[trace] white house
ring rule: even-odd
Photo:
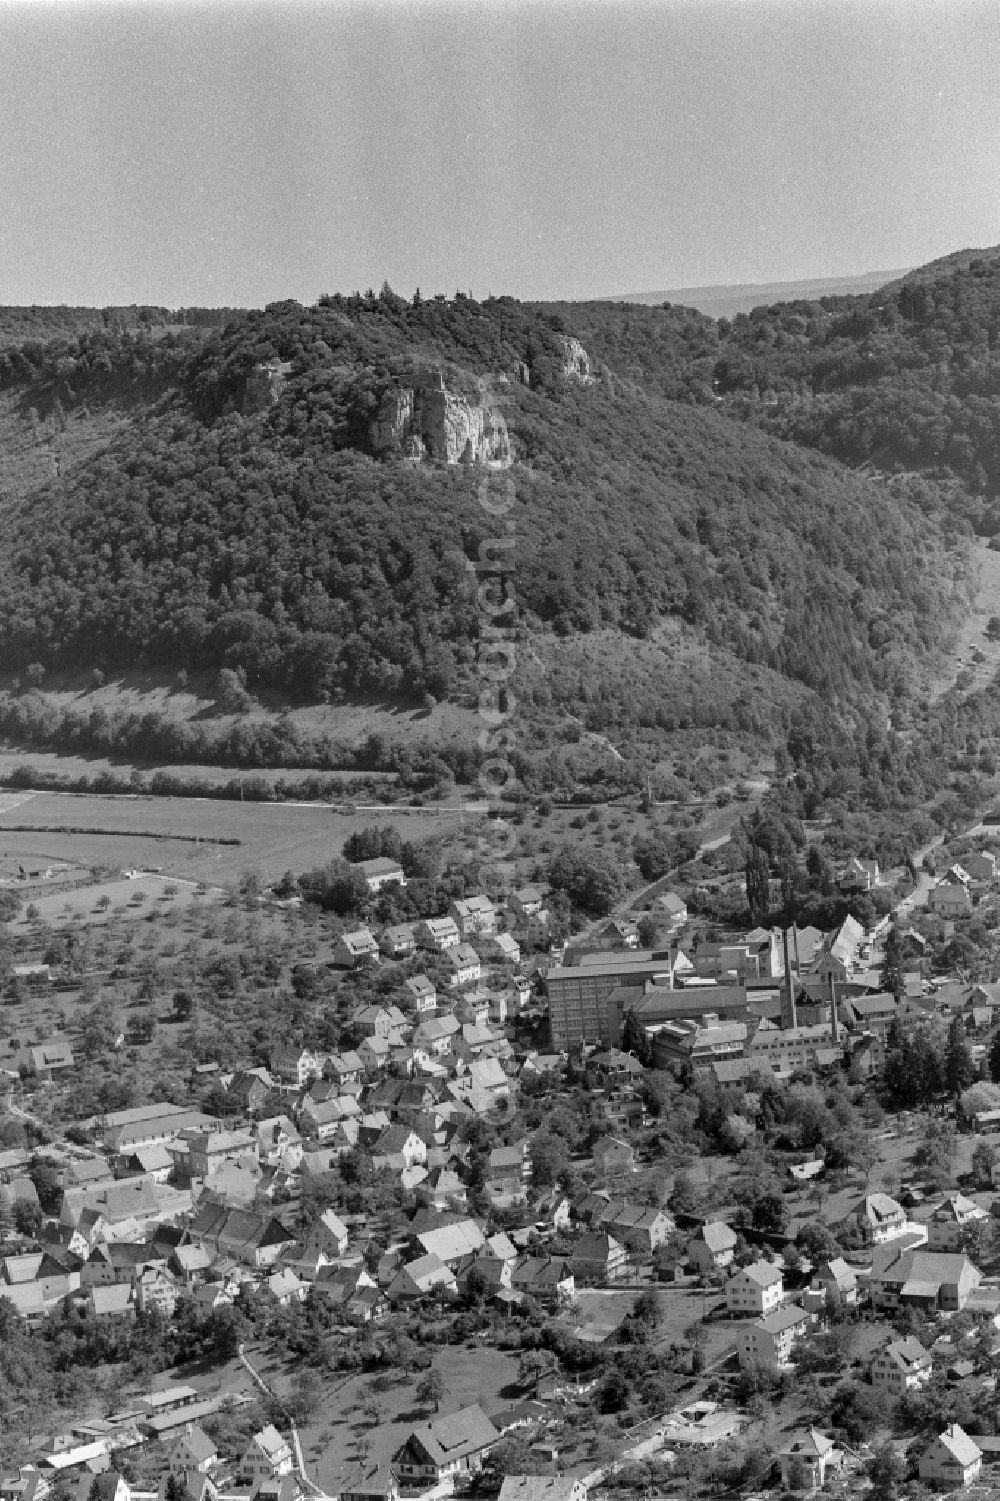
[[[898,1396],[923,1386],[929,1381],[932,1373],[932,1360],[930,1355],[915,1337],[911,1336],[905,1339],[893,1341],[874,1356],[871,1366],[871,1378],[873,1386],[885,1389]]]
[[[359,866],[370,892],[376,893],[388,884],[397,884],[402,887],[406,887],[406,877],[399,862],[386,857],[379,857],[360,862]]]
[[[762,1316],[771,1312],[780,1305],[783,1297],[783,1281],[781,1271],[773,1264],[762,1259],[734,1273],[726,1285],[726,1298],[727,1310],[733,1314]]]
[[[275,1477],[291,1473],[294,1467],[292,1452],[288,1443],[273,1425],[269,1424],[254,1434],[243,1457],[241,1468],[255,1490],[263,1483]]]
[[[986,1211],[978,1204],[959,1192],[944,1199],[933,1211],[927,1226],[927,1244],[929,1249],[944,1251],[959,1251],[962,1247],[963,1233],[977,1222],[986,1219]]]
[[[810,1428],[806,1433],[795,1435],[789,1443],[778,1452],[784,1488],[813,1492],[824,1487],[827,1469],[838,1463],[841,1457],[832,1440],[814,1428]]]
[[[745,1370],[760,1368],[778,1370],[788,1366],[795,1341],[808,1330],[809,1316],[804,1308],[792,1303],[777,1309],[739,1330],[737,1348],[740,1367]]]
[[[919,1460],[918,1473],[921,1481],[951,1489],[968,1487],[977,1477],[982,1467],[982,1452],[972,1438],[957,1424],[953,1423],[941,1434],[937,1436]]]

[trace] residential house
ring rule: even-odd
[[[120,1323],[134,1321],[136,1314],[136,1300],[134,1287],[125,1283],[118,1283],[105,1286],[96,1284],[89,1289],[88,1298],[92,1315],[100,1323]]]
[[[778,1454],[783,1486],[788,1489],[804,1490],[811,1493],[823,1489],[828,1469],[840,1462],[841,1454],[835,1448],[833,1441],[811,1426],[807,1432],[796,1435],[780,1449]]]
[[[951,918],[963,915],[971,909],[971,900],[967,886],[962,882],[943,879],[929,890],[927,906],[931,912],[944,918]]]
[[[846,1223],[856,1227],[866,1245],[879,1245],[906,1232],[906,1215],[902,1206],[888,1195],[880,1192],[865,1196],[848,1215]]]
[[[386,1289],[388,1298],[392,1305],[413,1303],[435,1292],[452,1297],[457,1291],[455,1272],[435,1253],[429,1253],[400,1267]]]
[[[259,1159],[259,1148],[256,1136],[244,1131],[223,1131],[200,1133],[187,1137],[186,1172],[191,1178],[206,1178],[224,1162],[249,1162],[256,1165]]]
[[[983,1278],[980,1272],[963,1254],[938,1252],[889,1245],[874,1247],[869,1285],[872,1306],[878,1311],[890,1311],[906,1305],[931,1311],[954,1311],[962,1309]]]
[[[547,1308],[555,1309],[575,1295],[575,1276],[571,1262],[563,1257],[535,1256],[529,1255],[518,1261],[511,1270],[511,1287],[513,1291],[530,1296]]]
[[[303,1154],[302,1136],[287,1115],[264,1118],[257,1125],[258,1152],[261,1161],[268,1166],[294,1170],[301,1165]]]
[[[632,1054],[617,1048],[612,1048],[593,1055],[586,1060],[585,1071],[588,1082],[591,1088],[609,1089],[635,1083],[642,1078],[645,1071],[642,1063]]]
[[[407,978],[404,982],[404,986],[412,996],[415,1009],[418,1015],[433,1011],[436,1005],[436,988],[426,975],[420,974]]]
[[[870,1369],[872,1385],[887,1390],[897,1397],[926,1385],[932,1374],[932,1358],[915,1336],[909,1336],[892,1342],[874,1356]]]
[[[686,1251],[689,1262],[701,1273],[720,1270],[732,1263],[737,1237],[728,1225],[720,1221],[712,1221],[703,1225],[687,1242]]]
[[[232,1208],[226,1205],[206,1204],[200,1208],[188,1228],[192,1240],[224,1257],[229,1257],[246,1265],[257,1267],[271,1266],[294,1240],[292,1233],[275,1217],[258,1211]]]
[[[148,1265],[140,1271],[134,1283],[135,1301],[138,1311],[145,1314],[155,1309],[168,1321],[173,1316],[179,1294],[178,1286],[175,1277],[162,1265]]]
[[[413,1430],[393,1458],[393,1469],[402,1482],[439,1484],[449,1477],[461,1472],[480,1468],[491,1447],[497,1442],[500,1436],[493,1424],[477,1404],[446,1416],[437,1417]]]
[[[212,1251],[200,1245],[183,1245],[175,1248],[169,1259],[168,1265],[175,1277],[189,1290],[207,1280],[214,1259]]]
[[[454,1266],[468,1254],[479,1252],[486,1243],[483,1233],[476,1221],[470,1217],[441,1226],[435,1226],[419,1231],[416,1237],[425,1252],[437,1256],[446,1264]]]
[[[688,919],[688,910],[685,902],[680,896],[673,892],[665,892],[656,898],[655,907],[658,914],[666,919],[669,930],[675,931],[684,926]]]
[[[630,1274],[629,1259],[624,1246],[613,1237],[605,1233],[590,1231],[580,1237],[573,1249],[570,1263],[575,1280],[582,1284],[599,1285],[608,1285],[626,1281]]]
[[[379,1005],[368,1005],[360,1010],[353,1018],[353,1024],[363,1037],[378,1038],[387,1041],[396,1024],[388,1007]],[[405,1023],[405,1018],[399,1012],[399,1021]]]
[[[465,1184],[453,1169],[445,1166],[440,1166],[431,1170],[428,1175],[417,1187],[415,1191],[418,1202],[438,1212],[464,1210],[467,1206],[467,1192]]]
[[[341,1053],[330,1055],[325,1062],[324,1073],[342,1090],[349,1086],[362,1084],[365,1074],[364,1064],[358,1053],[352,1049]]]
[[[986,1212],[981,1206],[959,1192],[946,1198],[935,1207],[927,1224],[927,1244],[929,1249],[939,1251],[959,1251],[969,1228],[987,1218]]]
[[[638,925],[630,919],[620,918],[612,918],[598,928],[593,940],[595,947],[604,950],[638,949]]]
[[[479,980],[482,974],[482,964],[478,953],[467,943],[463,942],[448,949],[447,955],[451,968],[448,980],[449,985],[455,987],[473,983]]]
[[[170,1471],[192,1470],[205,1474],[218,1462],[218,1452],[215,1445],[201,1427],[195,1424],[188,1424],[186,1428],[171,1438],[165,1445],[167,1461]]]
[[[41,1080],[49,1080],[76,1067],[71,1045],[65,1041],[51,1040],[28,1049],[29,1071]]]
[[[390,1466],[382,1467],[376,1465],[348,1478],[338,1488],[338,1501],[398,1501],[399,1493],[398,1482]]]
[[[453,918],[447,917],[426,919],[417,925],[416,934],[419,944],[423,947],[439,952],[445,952],[461,943],[461,933]]]
[[[783,1298],[783,1283],[781,1271],[771,1262],[760,1260],[735,1272],[726,1283],[726,1305],[729,1313],[762,1317],[781,1305]]]
[[[935,1438],[919,1459],[918,1468],[919,1479],[927,1484],[952,1490],[969,1486],[980,1475],[983,1455],[978,1445],[957,1423],[953,1423]]]
[[[621,1199],[611,1199],[604,1213],[599,1213],[596,1220],[596,1227],[614,1235],[629,1251],[646,1259],[652,1255],[672,1234],[675,1228],[673,1219],[661,1210],[644,1204],[637,1204]]]
[[[427,1145],[420,1136],[406,1125],[398,1124],[389,1127],[378,1139],[372,1147],[372,1161],[376,1171],[383,1166],[399,1171],[417,1164],[423,1166],[427,1160]]]
[[[378,857],[358,863],[358,867],[362,873],[370,892],[376,893],[386,886],[394,884],[405,887],[407,883],[404,871],[398,861],[385,857]]]
[[[499,932],[491,934],[482,934],[479,946],[483,954],[495,962],[515,965],[519,963],[521,958],[521,952],[520,945],[510,932]]]
[[[508,899],[508,909],[516,919],[530,918],[542,910],[548,891],[548,887],[542,884],[529,884],[514,891]]]
[[[323,1071],[323,1060],[320,1055],[297,1044],[279,1045],[271,1054],[271,1072],[283,1082],[294,1084],[301,1088],[306,1086],[310,1079],[322,1077]]]
[[[440,1057],[450,1052],[452,1047],[452,1040],[460,1030],[461,1024],[452,1016],[427,1017],[417,1025],[413,1035],[413,1047],[434,1057]]]
[[[795,1341],[807,1332],[810,1317],[805,1309],[795,1303],[776,1309],[762,1318],[740,1328],[737,1337],[737,1350],[740,1367],[745,1370],[760,1368],[779,1370],[788,1366]]]
[[[306,1254],[318,1253],[331,1260],[344,1256],[348,1247],[349,1236],[348,1229],[332,1209],[326,1209],[312,1226],[304,1238],[303,1245]]]
[[[374,961],[378,958],[379,946],[375,937],[367,927],[362,926],[354,930],[341,934],[335,945],[333,957],[337,965],[352,969]]]
[[[879,869],[877,861],[863,860],[853,856],[845,868],[839,873],[837,880],[841,893],[845,895],[866,893],[878,885],[879,877]]]
[[[482,894],[463,899],[457,899],[452,902],[449,911],[463,938],[468,938],[481,934],[493,934],[497,929],[497,913],[491,898]]]
[[[821,1262],[814,1272],[810,1282],[810,1290],[822,1296],[824,1305],[837,1307],[852,1306],[857,1303],[857,1276],[841,1256]]]
[[[263,1071],[241,1070],[234,1074],[227,1087],[227,1092],[233,1101],[243,1114],[252,1116],[258,1114],[264,1109],[272,1087],[269,1076],[262,1078]]]
[[[262,1483],[281,1475],[292,1474],[294,1463],[291,1447],[274,1426],[269,1424],[253,1435],[241,1461],[240,1469],[254,1491]]]
[[[633,1147],[627,1142],[617,1137],[609,1136],[599,1139],[594,1145],[592,1151],[592,1159],[596,1171],[605,1177],[621,1173],[630,1173],[635,1171],[634,1154]]]
[[[521,940],[530,949],[549,946],[552,940],[553,926],[552,917],[548,909],[543,909],[526,918],[518,929]]]
[[[417,942],[413,924],[388,925],[381,934],[380,945],[382,953],[388,958],[395,960],[405,959],[416,952]]]

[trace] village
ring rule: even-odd
[[[994,900],[1000,874],[986,839],[867,928],[850,914],[831,932],[797,926],[707,937],[673,888],[652,894],[649,911],[588,923],[566,944],[545,882],[523,885],[502,899],[477,892],[418,922],[334,924],[330,969],[364,1001],[350,1015],[351,1048],[276,1042],[265,1061],[193,1062],[185,1095],[64,1119],[60,1101],[78,1066],[68,1036],[6,1048],[7,1134],[0,1158],[0,1339],[92,1341],[119,1370],[109,1398],[59,1430],[4,1415],[0,1501],[341,1497],[343,1501],[392,1501],[475,1491],[507,1501],[574,1501],[619,1490],[686,1497],[728,1483],[741,1493],[894,1494],[896,1486],[975,1490],[1000,1456],[992,1415],[1000,1360],[1000,1196],[1000,1060],[991,1044],[1000,1015],[1000,986],[933,963],[966,914]],[[892,1070],[909,1036],[930,1039],[944,1066],[919,1100],[902,1109]],[[59,984],[59,966],[34,953],[29,930],[11,974],[11,1021]],[[356,865],[374,902],[406,889],[400,862],[381,856]],[[870,894],[886,878],[874,862],[853,859],[837,874],[842,894]],[[478,1371],[496,1361],[496,1389],[481,1395],[446,1360],[463,1346]],[[249,895],[250,908],[294,913],[298,900],[272,889]],[[315,1440],[317,1410],[346,1428],[335,1441]],[[201,1360],[165,1366],[164,1350],[194,1347]],[[422,1378],[401,1405],[379,1395]]]

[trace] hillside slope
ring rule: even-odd
[[[905,484],[870,480],[661,391],[691,349],[703,360],[716,335],[698,314],[640,309],[646,360],[659,380],[624,381],[602,367],[611,336],[608,313],[596,310],[585,325],[599,345],[590,377],[566,341],[564,314],[503,300],[407,303],[387,292],[380,298],[325,298],[315,309],[284,303],[192,342],[175,335],[94,345],[48,361],[7,354],[6,385],[62,404],[120,400],[123,380],[131,393],[126,424],[100,452],[26,494],[11,512],[0,576],[0,656],[14,667],[116,669],[128,665],[242,670],[250,687],[307,700],[362,692],[395,699],[474,693],[478,618],[468,563],[496,527],[476,503],[483,468],[429,457],[408,463],[393,438],[377,444],[373,424],[432,373],[467,413],[482,398],[501,412],[514,455],[514,577],[522,631],[570,638],[605,628],[638,640],[671,618],[696,628],[707,652],[762,666],[831,700],[900,691],[909,661],[931,650],[960,608],[962,565],[934,517],[912,504]],[[260,392],[260,368],[281,365],[281,373]],[[483,375],[495,382],[487,399],[477,393]]]
[[[719,357],[713,372],[714,391],[725,400],[726,411],[779,436],[816,449],[855,466],[872,465],[891,473],[915,471],[947,487],[950,514],[989,537],[1000,530],[1000,249],[960,253],[912,273],[889,287],[865,296],[772,306],[720,326]]]

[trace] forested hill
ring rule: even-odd
[[[310,308],[285,302],[214,328],[196,321],[103,327],[0,354],[0,393],[38,439],[113,409],[121,420],[99,451],[70,456],[46,482],[8,490],[0,578],[0,658],[14,668],[241,667],[250,683],[301,699],[368,693],[400,698],[471,693],[478,622],[466,562],[492,527],[477,503],[480,467],[427,456],[410,463],[394,439],[379,448],[371,434],[385,401],[431,377],[472,405],[484,376],[507,429],[513,457],[516,587],[522,631],[564,640],[605,629],[633,639],[654,637],[663,623],[680,622],[719,658],[755,664],[836,700],[899,690],[910,662],[937,644],[958,609],[962,559],[947,546],[934,494],[922,488],[915,504],[909,480],[865,477],[730,419],[710,387],[723,350],[716,325],[689,310],[608,305],[530,306],[509,299],[405,301],[385,289],[380,296],[331,297]],[[575,356],[566,335],[582,339],[590,365]]]
[[[852,465],[871,464],[889,472],[918,471],[950,485],[949,508],[986,536],[996,536],[1000,525],[1000,248],[963,252],[916,271],[876,293],[815,303],[790,303],[759,309],[720,325],[719,357],[713,371],[714,390],[725,399],[726,410],[782,437],[818,449]]]

